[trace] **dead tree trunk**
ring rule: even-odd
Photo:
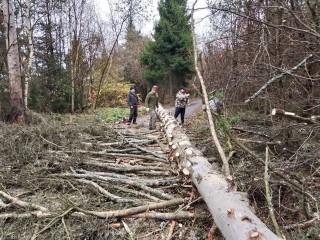
[[[193,147],[187,135],[183,132],[174,118],[168,114],[168,112],[160,106],[157,113],[164,126],[164,130],[172,148],[176,152],[175,156],[179,156],[179,163],[181,167],[188,170],[183,172],[190,173],[194,184],[205,201],[216,224],[225,238],[229,240],[248,239],[266,239],[268,240],[279,239],[254,213],[250,207],[247,198],[240,192],[232,190],[233,185],[231,179],[226,179],[218,170],[214,169],[208,161],[199,150]]]

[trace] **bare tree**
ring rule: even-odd
[[[34,60],[34,53],[33,34],[33,28],[31,16],[31,9],[32,5],[30,0],[25,0],[26,8],[25,19],[26,23],[25,26],[27,34],[28,40],[28,45],[29,51],[28,62],[25,76],[24,95],[24,101],[25,107],[27,110],[28,106],[29,85],[31,78],[32,68]]]
[[[13,8],[13,0],[3,0],[2,4],[4,16],[5,31],[6,35],[7,56],[8,70],[10,89],[10,101],[11,105],[10,120],[17,123],[24,123],[25,119],[25,112],[22,87],[21,74],[18,44],[14,13]]]

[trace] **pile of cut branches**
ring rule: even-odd
[[[175,163],[168,160],[169,153],[161,133],[140,129],[136,131],[125,129],[121,132],[101,122],[69,123],[48,120],[36,125],[24,126],[0,124],[0,238],[7,239],[152,239],[156,237],[160,239],[193,239],[204,238],[208,231],[206,223],[211,224],[204,207],[188,179],[183,178],[175,168]],[[197,219],[201,219],[201,225],[197,224]]]
[[[320,231],[318,227],[320,218],[320,194],[319,190],[320,184],[320,143],[320,125],[316,123],[299,122],[286,118],[280,118],[271,115],[266,117],[254,112],[246,112],[240,113],[240,120],[236,125],[232,126],[226,117],[221,116],[216,119],[216,123],[224,150],[227,155],[235,184],[238,191],[247,192],[258,215],[271,229],[290,239],[320,239]],[[218,153],[214,147],[208,130],[207,121],[204,114],[200,113],[189,122],[188,127],[189,136],[195,142],[197,147],[215,164],[221,164]]]

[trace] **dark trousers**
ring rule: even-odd
[[[184,125],[185,110],[185,108],[176,107],[175,110],[175,112],[174,117],[176,118],[180,115],[182,125],[183,123]]]
[[[136,123],[136,121],[138,114],[138,110],[136,106],[135,106],[131,108],[130,108],[129,123],[134,122],[132,123]]]

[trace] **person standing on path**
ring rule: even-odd
[[[131,85],[130,90],[127,96],[127,101],[130,108],[130,111],[129,120],[127,124],[130,125],[131,123],[136,124],[137,124],[136,121],[138,114],[138,110],[139,100],[135,92],[135,87]]]
[[[158,108],[158,103],[159,99],[157,91],[158,88],[155,84],[147,95],[145,101],[145,103],[146,111],[149,112],[150,117],[149,124],[149,130],[157,129],[156,128],[156,118],[157,118],[155,110]]]
[[[176,118],[180,115],[181,120],[181,124],[184,124],[184,119],[185,115],[186,107],[187,106],[189,102],[189,98],[190,94],[187,94],[185,91],[184,87],[181,87],[179,91],[176,95],[175,108],[174,118]]]

